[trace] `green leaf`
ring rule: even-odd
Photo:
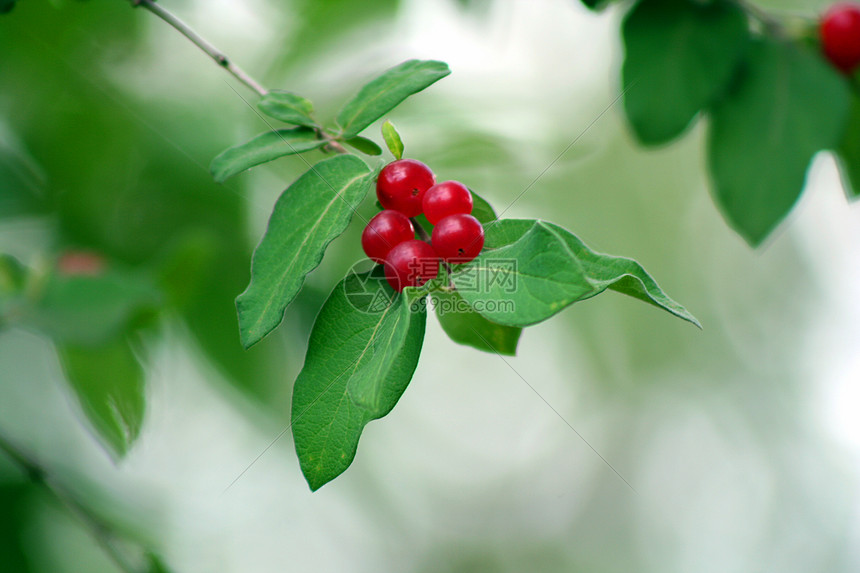
[[[307,152],[324,146],[326,142],[318,137],[317,133],[313,129],[301,128],[281,129],[266,132],[243,144],[229,148],[214,159],[210,166],[210,170],[215,180],[220,183],[232,176],[250,168],[285,156]]]
[[[23,289],[28,271],[15,257],[5,254],[0,254],[0,297],[16,294]]]
[[[48,278],[43,290],[31,304],[22,309],[21,322],[38,329],[58,342],[82,345],[97,345],[105,343],[143,318],[152,314],[162,303],[162,295],[147,276],[135,273],[109,269],[97,275],[71,275],[55,272]]]
[[[149,551],[146,556],[147,566],[147,573],[171,573],[171,571],[162,558],[158,555]]]
[[[307,274],[318,266],[329,243],[345,231],[357,207],[374,182],[373,173],[363,161],[354,155],[341,155],[318,163],[292,184],[279,198],[272,213],[267,230],[253,256],[250,285],[236,300],[242,344],[247,348],[256,343],[280,324],[286,308],[298,292]]]
[[[68,381],[84,412],[99,436],[111,449],[120,458],[127,453],[140,433],[143,421],[145,406],[144,373],[128,342],[122,337],[103,345],[95,346],[61,345],[58,349]]]
[[[713,109],[709,140],[709,160],[715,197],[730,225],[752,246],[758,246],[789,212],[801,194],[809,161],[819,150],[836,148],[844,131],[850,104],[850,94],[845,80],[816,53],[804,47],[771,39],[759,39],[752,44],[748,57],[748,67],[733,91]]]
[[[483,225],[487,225],[497,219],[497,215],[491,205],[484,199],[470,189],[473,201],[473,209],[471,214]]]
[[[447,64],[437,61],[409,60],[387,71],[364,86],[355,97],[350,100],[339,113],[336,119],[337,124],[341,127],[344,139],[353,137],[393,109],[408,97],[428,87],[440,79],[450,74],[450,70]]]
[[[749,34],[746,14],[737,4],[730,2],[699,3],[688,0],[641,0],[624,19],[622,31],[626,52],[623,68],[624,104],[627,116],[636,136],[643,144],[652,145],[668,142],[682,133],[701,110],[707,107],[726,91],[749,46]]]
[[[506,326],[492,322],[475,311],[469,303],[456,291],[438,291],[433,294],[435,305],[436,314],[442,328],[454,342],[472,347],[483,351],[512,356],[516,354],[517,345],[522,331],[519,327]]]
[[[860,95],[855,94],[853,98],[852,111],[847,125],[847,129],[838,150],[838,161],[847,198],[852,201],[860,198]]]
[[[387,307],[378,313],[377,323],[347,382],[347,390],[352,401],[376,417],[384,415],[389,409],[386,397],[389,391],[387,381],[390,371],[409,343],[409,336],[412,318],[416,312],[420,313],[422,322],[426,313],[420,306],[420,296],[416,296],[411,293],[414,289],[408,289],[402,293],[396,295]],[[379,286],[383,286],[379,280]]]
[[[0,457],[2,461],[4,478],[0,482],[0,507],[4,508],[0,516],[0,561],[3,565],[5,573],[32,573],[39,570],[33,562],[39,559],[29,547],[28,533],[32,522],[34,503],[44,492],[42,485],[32,480],[15,479],[17,472],[10,473],[7,467],[8,452],[2,451]]]
[[[390,321],[393,292],[380,275],[378,266],[374,273],[351,274],[336,286],[321,310],[311,333],[305,364],[294,385],[292,409],[292,427],[296,449],[302,470],[312,490],[316,490],[345,471],[354,459],[361,433],[366,424],[389,413],[408,385],[416,368],[423,341],[426,319],[425,307],[409,308],[408,329],[397,355],[386,352],[384,358],[370,357],[367,368],[374,370],[383,361],[387,367],[379,369],[378,391],[374,390],[376,406],[370,409],[358,405],[348,391],[349,381],[383,329],[381,323]],[[393,311],[404,312],[395,299]]]
[[[282,122],[309,128],[316,128],[317,124],[311,117],[314,111],[312,102],[305,98],[289,92],[280,90],[270,90],[258,103],[258,108],[267,115]]]
[[[402,159],[405,148],[401,137],[394,126],[390,121],[386,120],[382,126],[382,134],[388,148],[397,161],[398,160]]]
[[[591,10],[596,11],[601,11],[612,3],[618,0],[581,0],[583,5],[584,5]]]
[[[0,0],[0,14],[5,14],[10,12],[14,7],[16,3],[16,0]]]
[[[477,259],[454,270],[452,279],[462,297],[487,319],[500,324],[512,326],[527,326],[544,321],[573,303],[593,297],[608,289],[623,293],[663,309],[698,326],[697,320],[683,307],[665,295],[650,275],[635,260],[595,253],[571,233],[551,223],[532,220],[502,220],[486,228],[485,250]]]
[[[360,136],[356,136],[345,141],[345,143],[367,155],[374,156],[378,156],[382,154],[382,150],[378,144],[371,140]]]

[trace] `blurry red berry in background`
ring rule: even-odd
[[[830,7],[821,20],[820,31],[823,50],[828,59],[838,68],[845,73],[850,73],[860,65],[860,3],[841,3]]]
[[[96,253],[85,251],[74,251],[70,250],[62,254],[57,261],[57,269],[62,274],[73,276],[96,276],[102,273],[106,266],[106,262],[103,256]]]

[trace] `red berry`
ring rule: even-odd
[[[71,276],[97,276],[102,274],[106,266],[106,262],[103,256],[92,252],[70,250],[62,254],[57,262],[57,269],[61,274]]]
[[[435,185],[428,190],[423,199],[423,211],[429,222],[434,225],[443,218],[455,214],[468,214],[472,213],[473,203],[472,196],[467,187],[456,181],[447,181]]]
[[[456,214],[443,218],[434,228],[432,234],[432,243],[439,256],[449,262],[458,264],[470,261],[479,255],[483,247],[484,241],[484,231],[482,225],[475,217],[465,214]]]
[[[415,234],[413,226],[410,220],[400,212],[391,210],[384,210],[372,218],[362,233],[361,241],[364,252],[371,259],[378,263],[382,263],[390,251],[399,244],[414,239]]]
[[[402,159],[390,163],[382,169],[377,180],[377,197],[384,208],[398,211],[410,218],[422,213],[422,200],[425,192],[435,184],[435,177],[431,170],[424,164],[418,161],[409,159]]]
[[[823,16],[820,27],[820,31],[824,52],[827,57],[837,68],[846,73],[850,73],[860,65],[860,4],[854,3],[842,3],[832,6]]]
[[[385,277],[395,291],[400,292],[407,286],[420,286],[438,275],[439,267],[439,259],[433,247],[428,244],[418,240],[411,240],[402,243],[392,249],[386,258],[385,267]]]

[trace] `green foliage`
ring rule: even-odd
[[[509,326],[528,326],[546,320],[573,303],[593,297],[608,289],[623,293],[663,309],[698,326],[698,321],[684,308],[666,296],[647,272],[636,262],[630,259],[594,253],[571,233],[553,224],[535,220],[504,220],[488,227],[484,253],[471,262],[455,270],[451,277],[462,296],[490,321]],[[511,304],[487,306],[483,311],[478,305],[485,300],[506,301]]]
[[[470,189],[473,201],[473,209],[471,214],[480,222],[485,226],[491,223],[497,219],[496,213],[492,207],[487,201]]]
[[[345,143],[357,150],[367,155],[374,156],[378,156],[382,154],[382,148],[372,140],[359,136],[357,136],[345,141]]]
[[[356,135],[393,109],[408,97],[428,87],[451,73],[446,63],[435,61],[410,60],[390,69],[364,86],[355,97],[346,104],[337,115],[336,122],[341,129],[342,137],[348,139]]]
[[[292,409],[292,428],[296,449],[302,470],[312,490],[316,490],[342,473],[352,463],[361,433],[368,422],[386,415],[395,405],[406,388],[417,365],[424,335],[426,313],[423,305],[406,305],[406,296],[398,296],[391,302],[393,291],[378,274],[350,274],[336,286],[320,312],[311,334],[305,364],[294,385]],[[385,377],[373,383],[374,406],[371,410],[357,404],[349,394],[350,380],[358,371],[368,349],[384,338],[383,322],[390,322],[390,317],[407,311],[410,315],[402,323],[398,321],[396,330],[408,322],[405,338],[400,341],[398,353],[385,353],[383,358],[372,357],[367,366]]]
[[[402,159],[405,148],[404,144],[400,135],[393,124],[390,121],[386,120],[381,127],[383,138],[389,150],[396,160]]]
[[[543,321],[573,303],[612,289],[656,306],[699,326],[697,320],[682,307],[667,297],[642,267],[633,260],[594,253],[569,232],[546,222],[527,220],[506,220],[488,225],[486,249],[477,259],[456,269],[450,277],[458,290],[450,290],[443,278],[396,296],[384,279],[381,266],[366,274],[351,274],[335,288],[319,314],[311,334],[305,364],[294,386],[292,413],[293,434],[302,469],[313,491],[344,472],[353,461],[361,432],[368,422],[388,414],[409,383],[420,353],[426,317],[423,297],[429,293],[434,297],[440,322],[453,341],[485,351],[514,355],[522,327]],[[486,271],[497,280],[488,282],[475,281],[476,274]]]
[[[280,196],[272,213],[266,233],[253,256],[250,285],[236,300],[242,344],[248,349],[281,323],[285,309],[297,294],[304,280],[305,275],[318,266],[329,243],[344,231],[352,218],[354,211],[373,183],[372,172],[363,161],[353,155],[342,155],[320,162],[303,175]]]
[[[148,553],[146,557],[147,562],[147,573],[171,573],[171,569],[169,568],[161,557],[156,554],[152,553]]]
[[[715,197],[732,227],[753,246],[758,246],[788,213],[799,197],[804,186],[806,170],[812,158],[819,150],[836,148],[844,131],[850,104],[850,96],[846,81],[817,54],[806,47],[763,37],[752,44],[744,74],[724,100],[714,106],[709,137],[709,162],[713,178]]]
[[[23,265],[15,258],[6,254],[0,254],[0,298],[0,305],[2,301],[19,293],[24,287],[27,271]],[[2,306],[0,306],[0,315],[2,315]]]
[[[611,4],[618,0],[581,0],[583,5],[590,9],[594,11],[601,11]]]
[[[372,416],[381,416],[388,412],[388,389],[386,381],[402,353],[409,351],[412,318],[419,315],[421,322],[425,321],[425,311],[416,312],[412,305],[418,299],[411,294],[412,289],[407,289],[402,293],[397,294],[381,312],[377,311],[377,322],[372,333],[354,366],[353,373],[348,377],[347,388],[350,399],[357,405],[362,407]],[[375,282],[384,289],[380,292],[387,292],[381,279]]]
[[[135,441],[142,426],[145,406],[143,370],[129,343],[129,337],[146,325],[163,303],[161,292],[146,274],[108,268],[90,269],[84,274],[76,274],[60,267],[47,275],[27,269],[9,256],[0,258],[0,283],[4,275],[3,268],[11,269],[12,289],[0,289],[0,322],[37,330],[52,339],[56,345],[69,385],[96,433],[116,457],[123,457]]]
[[[100,345],[114,339],[129,327],[148,317],[160,306],[162,299],[160,292],[146,276],[136,273],[117,270],[106,270],[98,275],[69,275],[59,272],[52,273],[45,281],[40,292],[35,297],[20,301],[20,323],[35,328],[59,342],[82,345]]]
[[[145,406],[144,373],[127,340],[118,338],[97,346],[87,346],[68,344],[60,345],[58,349],[68,381],[84,412],[99,436],[111,449],[114,454],[121,457],[127,453],[138,436],[143,422]]]
[[[220,183],[233,176],[252,167],[286,156],[301,153],[322,147],[326,142],[318,136],[317,132],[312,129],[301,127],[297,128],[272,130],[264,133],[243,144],[229,148],[214,158],[209,168],[215,180]]]
[[[852,200],[856,200],[860,195],[860,95],[855,93],[853,99],[852,110],[847,129],[839,147],[840,170],[847,196]]]
[[[474,310],[468,302],[463,299],[457,290],[447,291],[441,290],[433,293],[435,301],[436,315],[444,331],[454,342],[475,348],[479,350],[511,356],[515,355],[522,329],[518,327],[506,326],[492,322]]]
[[[682,133],[701,110],[705,109],[725,93],[740,64],[749,44],[747,17],[738,5],[725,1],[702,3],[685,0],[641,0],[624,19],[622,31],[626,52],[623,68],[624,103],[626,114],[635,134],[642,143],[650,145],[668,142]]]
[[[36,493],[34,485],[3,481],[0,485],[0,540],[0,561],[3,565],[3,571],[7,573],[30,573],[36,570],[31,564],[28,556],[25,552],[26,542],[25,538],[28,524],[28,506]]]
[[[282,122],[313,129],[318,127],[312,116],[314,109],[311,101],[303,97],[289,92],[278,90],[270,90],[258,103],[258,108],[267,115]]]

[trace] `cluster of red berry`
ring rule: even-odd
[[[833,65],[845,73],[850,74],[860,66],[860,4],[854,3],[841,3],[833,6],[826,12],[821,21],[820,30],[822,45],[825,54]]]
[[[412,159],[400,159],[389,164],[382,169],[377,180],[377,197],[384,210],[372,218],[362,234],[362,246],[368,258],[385,265],[385,276],[390,285],[399,292],[408,286],[420,286],[438,275],[440,259],[452,264],[460,264],[470,261],[479,255],[484,245],[484,231],[480,222],[472,215],[473,201],[471,193],[461,182],[449,181],[436,184],[435,174],[424,164]],[[433,226],[430,243],[415,239],[415,227],[418,223],[410,219],[423,213]]]

